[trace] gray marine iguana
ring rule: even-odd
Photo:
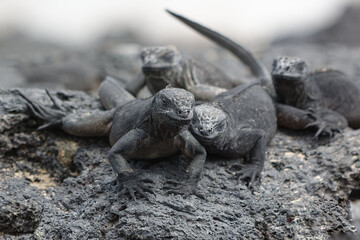
[[[227,91],[215,97],[212,101],[196,106],[194,112],[194,116],[190,125],[190,131],[194,136],[206,149],[209,154],[214,154],[224,158],[237,159],[248,156],[248,160],[244,164],[240,165],[240,170],[235,172],[235,176],[242,180],[248,181],[249,187],[253,186],[255,180],[260,179],[260,175],[265,161],[266,145],[272,138],[275,134],[277,128],[275,107],[270,96],[262,87],[259,83],[247,83]]]
[[[153,94],[169,85],[176,87],[183,88],[193,93],[196,100],[203,101],[209,101],[219,94],[238,85],[233,82],[225,73],[212,64],[192,58],[184,58],[174,46],[148,47],[144,48],[141,54],[142,64],[142,70],[143,74],[141,74],[127,85],[126,89],[134,95],[145,83],[152,94]],[[274,96],[274,92],[271,82],[271,76],[261,62],[256,60],[252,53],[246,48],[237,44],[235,46],[227,44],[226,46],[239,60],[248,65],[253,75],[262,82],[265,88]],[[197,27],[205,31],[212,31],[204,27],[181,16],[167,10],[171,14],[187,24],[191,23],[191,27]]]
[[[142,51],[141,55],[142,65],[142,73],[140,74],[126,86],[126,90],[135,95],[145,83],[151,93],[154,94],[169,85],[180,88],[184,88],[194,94],[196,100],[204,101],[212,99],[217,95],[235,86],[234,82],[225,74],[220,69],[209,63],[192,58],[183,57],[176,47],[171,45],[169,46],[163,46],[145,47]]]
[[[146,99],[136,99],[110,79],[106,79],[101,85],[99,91],[100,98],[107,111],[69,113],[48,93],[56,108],[57,109],[47,108],[32,101],[20,91],[19,92],[34,116],[48,122],[40,128],[56,125],[60,127],[69,134],[79,136],[102,136],[109,135],[109,140],[112,147],[109,153],[108,158],[114,171],[118,175],[117,180],[121,188],[122,195],[128,192],[134,200],[136,192],[146,198],[145,192],[152,192],[151,188],[147,187],[143,182],[149,182],[149,179],[144,179],[131,168],[128,162],[129,159],[151,159],[168,157],[180,153],[191,159],[184,175],[184,181],[179,183],[173,192],[180,193],[184,195],[197,194],[197,182],[206,158],[206,151],[192,135],[189,131],[188,127],[192,118],[195,100],[193,95],[184,89],[172,88],[165,88],[153,96]]]
[[[283,127],[293,129],[301,129],[312,128],[316,129],[315,138],[321,134],[331,136],[335,133],[346,127],[348,122],[349,126],[353,128],[360,128],[360,106],[356,103],[360,103],[360,88],[347,78],[345,74],[339,71],[324,69],[309,73],[305,62],[299,58],[281,57],[274,60],[273,67],[271,75],[258,59],[254,58],[250,53],[247,62],[250,68],[260,76],[262,85],[272,97],[276,106],[277,114],[277,125]],[[238,52],[242,53],[244,48],[230,39],[212,30],[172,12],[167,10],[172,15],[195,30],[236,55]]]
[[[336,132],[340,131],[349,125],[351,128],[360,128],[360,88],[343,73],[339,71],[328,69],[321,69],[313,72],[309,72],[305,61],[296,57],[283,57],[275,58],[273,65],[272,76],[278,99],[277,109],[278,125],[293,129],[304,129],[310,127],[318,128],[315,137],[321,134],[332,135]]]

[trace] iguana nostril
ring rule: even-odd
[[[190,111],[189,109],[181,109],[179,110],[178,111],[178,115],[184,118],[188,116]]]

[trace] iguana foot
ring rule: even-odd
[[[135,194],[136,193],[137,193],[142,197],[143,197],[149,201],[150,201],[149,196],[145,193],[147,192],[155,195],[155,194],[152,189],[145,185],[144,183],[149,183],[154,184],[153,180],[146,178],[140,178],[136,175],[133,173],[131,173],[127,174],[119,174],[117,178],[117,181],[120,187],[121,191],[120,190],[120,195],[124,195],[128,192],[131,198],[132,199],[136,201],[137,200]]]
[[[33,115],[37,118],[44,120],[46,123],[38,128],[37,130],[39,130],[50,127],[50,126],[61,125],[61,119],[67,115],[68,114],[66,110],[59,104],[56,101],[49,92],[48,90],[45,90],[48,96],[49,96],[55,107],[55,109],[45,107],[39,104],[34,102],[27,97],[21,90],[17,90],[18,94],[25,100],[27,106],[31,111]]]
[[[253,188],[256,183],[260,183],[261,179],[261,177],[262,167],[256,164],[251,164],[249,163],[245,164],[235,164],[230,167],[235,169],[227,171],[235,176],[234,177],[238,180],[238,184],[241,180],[242,181],[246,182],[246,184],[250,189]]]
[[[322,113],[316,113],[312,109],[308,109],[309,113],[308,114],[310,117],[314,119],[314,121],[308,124],[307,124],[305,128],[313,127],[317,129],[316,134],[315,132],[314,138],[316,139],[320,136],[334,137],[336,133],[341,133],[343,129],[347,126],[347,122],[345,118],[339,114],[328,111],[326,111]]]
[[[201,193],[199,192],[198,187],[198,180],[195,178],[192,178],[181,181],[167,181],[166,180],[164,189],[170,189],[166,192],[169,194],[179,194],[183,196],[185,198],[191,195],[194,195],[202,199],[205,199],[205,196]]]

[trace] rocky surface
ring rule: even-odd
[[[138,174],[146,174],[155,181],[154,190],[156,195],[150,195],[150,201],[140,198],[136,201],[129,200],[129,196],[120,196],[115,180],[115,176],[106,158],[109,147],[106,138],[95,138],[87,139],[75,138],[53,129],[37,132],[36,127],[41,123],[28,116],[26,107],[14,90],[1,90],[0,95],[0,152],[1,156],[0,167],[0,225],[1,237],[7,239],[222,239],[328,239],[330,235],[336,232],[351,232],[355,230],[350,221],[348,196],[355,190],[359,189],[360,171],[359,149],[360,145],[360,131],[346,130],[343,135],[329,141],[324,139],[319,142],[313,141],[309,132],[299,133],[280,131],[272,141],[268,150],[262,184],[253,193],[233,178],[232,172],[234,161],[218,159],[210,159],[205,163],[204,175],[199,184],[200,191],[206,196],[205,200],[192,196],[186,199],[178,195],[166,194],[163,184],[166,180],[179,179],[187,161],[179,156],[159,161],[142,161],[132,162],[133,167],[138,170]],[[68,91],[52,92],[61,100],[64,107],[71,111],[81,108],[101,108],[100,101],[81,92]],[[27,94],[34,100],[49,106],[51,102],[43,90],[26,90]]]

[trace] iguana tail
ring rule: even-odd
[[[232,53],[239,59],[247,65],[255,76],[261,79],[261,83],[263,87],[267,90],[272,97],[275,97],[275,92],[272,81],[271,75],[264,65],[258,60],[254,56],[248,49],[240,45],[228,38],[224,36],[219,33],[199,24],[188,19],[169,10],[165,10],[170,14],[201,34],[228,50]]]

